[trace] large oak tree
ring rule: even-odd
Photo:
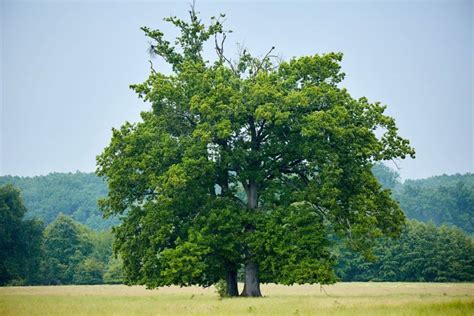
[[[153,108],[142,113],[142,121],[136,124],[126,123],[119,129],[114,129],[111,143],[97,159],[97,173],[107,179],[109,192],[100,205],[106,215],[123,214],[122,224],[115,228],[116,249],[124,261],[127,282],[152,287],[167,285],[210,285],[226,279],[228,295],[237,296],[237,272],[241,266],[245,266],[244,296],[261,296],[259,282],[294,283],[335,283],[334,262],[330,249],[334,236],[344,237],[353,249],[367,251],[375,238],[383,235],[397,236],[405,217],[387,190],[383,190],[370,170],[375,162],[415,155],[408,141],[399,136],[394,120],[384,114],[385,106],[369,102],[366,98],[354,99],[340,84],[344,77],[340,65],[342,54],[336,53],[299,57],[284,62],[273,57],[272,50],[261,58],[256,58],[243,49],[234,61],[224,54],[224,43],[229,32],[223,28],[222,17],[212,18],[209,27],[203,24],[192,8],[189,22],[175,17],[166,19],[181,31],[174,42],[166,40],[163,32],[144,27],[143,31],[151,40],[151,51],[169,64],[173,70],[171,74],[162,73],[152,68],[147,81],[131,86]],[[216,52],[215,61],[205,60],[202,50],[206,43],[212,44]]]

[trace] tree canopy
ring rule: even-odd
[[[135,124],[127,123],[114,131],[110,145],[97,157],[98,175],[106,177],[109,192],[99,204],[106,215],[122,214],[122,222],[115,230],[117,251],[123,258],[127,282],[155,287],[165,285],[209,285],[225,278],[229,295],[237,295],[236,274],[240,266],[245,265],[245,284],[242,296],[261,296],[259,282],[298,283],[335,283],[334,263],[329,247],[334,234],[345,238],[352,248],[366,252],[378,236],[398,236],[405,218],[398,205],[371,173],[374,162],[415,155],[408,141],[399,136],[394,119],[384,114],[385,106],[370,102],[365,98],[354,99],[340,84],[344,77],[340,64],[343,54],[337,53],[299,57],[286,61],[276,60],[272,54],[273,48],[260,59],[243,49],[235,61],[224,55],[224,42],[229,33],[221,22],[223,16],[212,18],[209,26],[204,25],[192,7],[189,22],[173,17],[166,19],[181,31],[173,43],[166,40],[162,31],[142,28],[151,41],[151,51],[166,61],[174,69],[171,75],[152,70],[145,83],[130,86],[153,108],[142,113],[142,121]],[[213,42],[218,57],[210,62],[203,57],[203,47],[207,41]]]

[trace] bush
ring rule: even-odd
[[[216,290],[216,293],[222,298],[230,296],[228,294],[227,285],[226,281],[221,279],[214,285]]]
[[[93,258],[87,258],[78,265],[74,275],[74,284],[103,284],[103,279],[102,277],[103,273],[103,266],[100,262]]]

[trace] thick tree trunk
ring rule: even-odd
[[[228,296],[232,297],[239,296],[237,278],[237,270],[235,269],[231,269],[227,271],[226,276],[227,292]]]
[[[260,283],[258,277],[258,264],[254,261],[250,261],[246,263],[245,270],[245,283],[244,288],[241,294],[242,296],[251,297],[261,297],[262,295],[260,289]]]
[[[246,253],[247,261],[245,267],[245,281],[244,288],[241,294],[242,296],[251,297],[261,297],[260,282],[258,276],[259,271],[258,267],[258,263],[252,258],[253,254],[249,252]],[[250,180],[248,184],[247,191],[247,205],[249,209],[256,210],[258,206],[258,189],[256,181]],[[253,227],[248,230],[252,231]]]
[[[251,209],[256,209],[258,205],[258,194],[257,185],[256,181],[252,181],[252,179],[249,183],[247,193],[247,200],[248,208]]]

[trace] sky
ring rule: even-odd
[[[237,52],[238,45],[243,45],[255,55],[263,55],[274,45],[278,54],[284,58],[336,51],[345,53],[342,68],[347,75],[342,84],[356,98],[364,96],[387,105],[387,113],[395,118],[401,135],[409,139],[416,150],[416,158],[389,162],[389,166],[397,169],[403,179],[414,179],[443,174],[474,172],[473,15],[473,1],[440,0],[434,1],[354,1],[314,1],[197,1],[196,7],[205,21],[221,12],[227,15],[226,26],[234,31],[226,41],[228,53]],[[1,33],[0,66],[1,79],[0,146],[0,175],[36,176],[55,172],[94,171],[96,157],[110,141],[112,127],[120,127],[125,121],[138,122],[140,112],[151,108],[129,89],[130,84],[144,82],[149,72],[148,40],[140,29],[141,25],[158,28],[171,36],[177,33],[161,19],[170,15],[185,16],[191,1],[21,1],[3,0],[0,5]],[[168,72],[169,68],[158,60],[154,60],[156,70]]]

